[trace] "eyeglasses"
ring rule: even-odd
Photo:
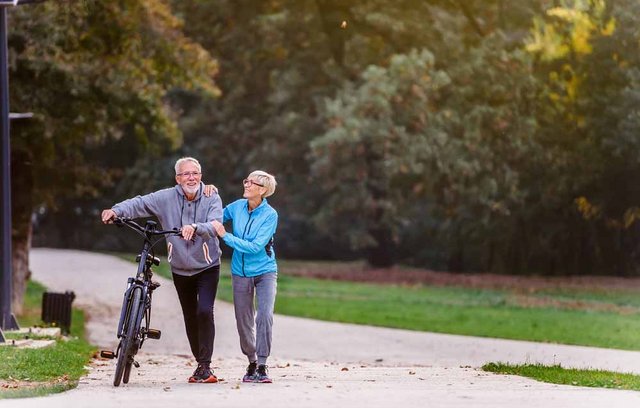
[[[264,187],[264,185],[262,184],[260,184],[252,180],[248,179],[244,179],[242,183],[243,183],[244,186],[251,186],[252,184],[255,185],[262,187]]]
[[[188,178],[192,176],[195,177],[197,177],[201,175],[201,172],[192,171],[190,172],[177,173],[177,176],[185,177]]]

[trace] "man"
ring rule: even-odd
[[[219,243],[211,222],[215,220],[222,221],[222,203],[218,194],[213,194],[207,197],[202,194],[201,167],[198,161],[190,156],[178,160],[175,165],[176,186],[126,200],[115,205],[110,209],[102,210],[102,222],[111,223],[115,217],[125,217],[132,218],[156,216],[164,229],[179,227],[183,237],[167,236],[168,256],[174,282],[181,305],[187,334],[191,350],[198,363],[198,367],[188,381],[192,383],[214,383],[218,381],[210,368],[215,332],[213,308],[219,282],[220,254]]]

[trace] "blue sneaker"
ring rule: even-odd
[[[248,366],[246,372],[246,373],[243,378],[243,382],[247,383],[248,382],[254,382],[256,374],[257,364],[256,362],[251,362]]]
[[[255,377],[254,378],[254,382],[259,383],[272,383],[272,380],[269,378],[268,373],[268,369],[266,365],[259,365],[256,371]]]

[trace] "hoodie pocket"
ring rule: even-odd
[[[209,248],[206,242],[204,242],[202,246],[204,258],[208,265],[213,263],[213,261],[210,256]]]

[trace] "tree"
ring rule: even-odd
[[[539,204],[529,214],[527,224],[535,227],[530,230],[539,244],[533,248],[536,258],[548,262],[537,266],[558,273],[600,273],[604,271],[620,274],[636,271],[635,260],[638,249],[638,232],[632,221],[639,197],[633,179],[640,169],[637,162],[638,145],[635,136],[639,130],[637,120],[637,76],[639,59],[630,45],[638,42],[638,33],[628,28],[636,25],[638,6],[635,2],[606,2],[602,0],[574,0],[549,9],[536,20],[527,48],[537,58],[536,71],[544,86],[540,95],[540,109],[538,113],[540,131],[537,138],[546,153],[546,158],[538,173],[545,184],[529,180]]]
[[[370,67],[363,75],[362,83],[354,87],[347,86],[334,100],[328,101],[325,113],[328,131],[312,142],[315,178],[327,197],[321,204],[317,219],[319,226],[327,225],[340,235],[342,224],[353,248],[371,247],[370,262],[374,265],[388,265],[391,261],[389,255],[382,263],[376,256],[382,257],[391,237],[397,242],[401,231],[423,225],[420,219],[436,217],[443,223],[439,233],[449,237],[447,247],[451,249],[449,268],[459,271],[464,266],[458,252],[463,250],[462,241],[470,248],[469,237],[486,235],[501,217],[508,216],[523,199],[520,182],[523,159],[535,149],[532,139],[536,126],[528,106],[535,89],[528,59],[523,52],[505,50],[506,39],[499,34],[484,38],[482,46],[467,52],[465,62],[445,72],[437,69],[433,55],[426,50],[393,57],[388,68]]]
[[[31,236],[31,215],[34,208],[45,203],[50,206],[59,204],[62,198],[95,196],[102,188],[113,184],[126,167],[140,155],[164,152],[180,144],[180,135],[175,120],[175,113],[167,105],[165,96],[170,89],[177,87],[196,90],[211,97],[220,94],[213,80],[217,70],[216,63],[205,50],[182,34],[180,23],[162,0],[124,0],[117,2],[46,2],[36,7],[23,7],[11,12],[12,28],[9,40],[11,63],[11,107],[17,111],[32,111],[37,114],[30,122],[16,123],[12,130],[12,174],[13,214],[14,310],[20,313],[28,268],[28,253]],[[129,148],[105,155],[114,144],[124,144]]]
[[[434,69],[434,56],[427,51],[399,55],[392,58],[388,69],[372,66],[363,73],[361,84],[355,88],[348,86],[332,100],[327,100],[324,114],[328,125],[328,132],[312,142],[313,180],[327,196],[315,218],[318,227],[337,236],[344,235],[353,249],[368,249],[368,262],[374,266],[388,266],[394,263],[393,255],[397,241],[397,226],[402,216],[403,201],[406,197],[399,185],[403,174],[420,171],[403,159],[426,132],[437,138],[437,129],[433,129],[431,111],[436,110],[440,92],[450,81],[447,75]]]

